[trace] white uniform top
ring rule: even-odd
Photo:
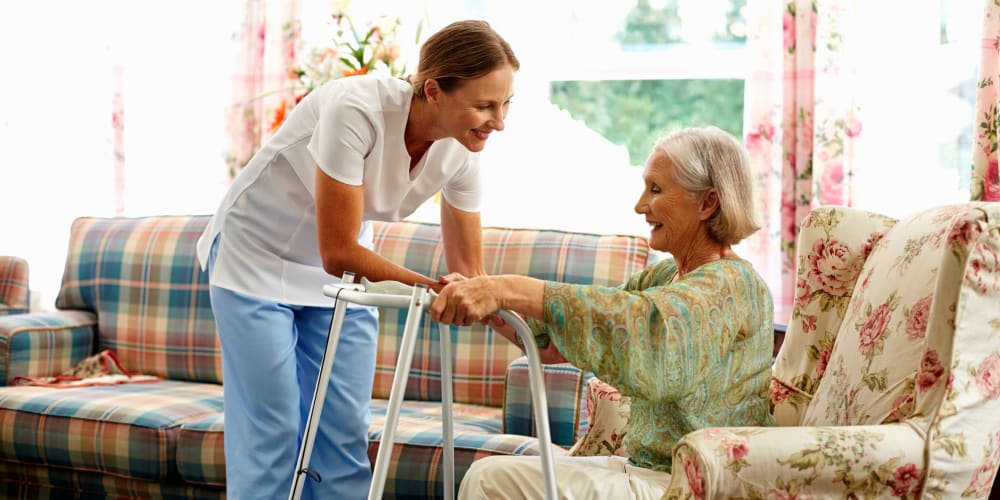
[[[319,249],[315,212],[315,178],[317,165],[326,174],[343,183],[364,186],[363,221],[358,241],[367,248],[372,248],[371,220],[395,221],[406,217],[440,190],[450,205],[465,211],[479,211],[481,192],[478,158],[452,137],[435,141],[411,172],[410,157],[405,148],[404,134],[413,92],[410,83],[396,78],[365,75],[334,80],[312,91],[292,111],[283,125],[237,176],[198,242],[198,257],[204,270],[214,237],[222,235],[210,283],[242,294],[275,301],[310,306],[331,306],[333,301],[322,293],[322,286],[340,280],[323,271]]]

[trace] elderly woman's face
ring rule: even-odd
[[[656,250],[674,253],[693,240],[695,235],[700,229],[700,200],[678,184],[675,173],[675,166],[663,152],[657,149],[648,158],[643,172],[644,190],[635,208],[636,212],[645,216],[646,221],[650,224],[650,246]]]

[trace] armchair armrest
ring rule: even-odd
[[[9,385],[14,376],[53,376],[71,368],[85,358],[93,354],[97,332],[97,320],[95,314],[85,311],[57,311],[55,312],[0,316],[0,385]]]
[[[827,427],[759,427],[705,428],[687,434],[674,449],[671,483],[666,498],[755,498],[892,497],[910,498],[919,492],[925,472],[925,440],[906,424]]]
[[[550,424],[550,432],[553,444],[567,447],[571,446],[586,428],[585,407],[587,382],[594,376],[589,372],[585,372],[567,363],[543,365],[544,379]],[[533,419],[527,358],[523,356],[511,362],[506,371],[505,380],[503,412],[503,433],[537,436]]]

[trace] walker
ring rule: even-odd
[[[408,310],[387,409],[386,420],[381,442],[376,458],[368,499],[377,500],[382,497],[397,424],[409,372],[422,313],[428,310],[437,294],[424,285],[411,286],[395,281],[370,282],[365,279],[360,283],[354,283],[354,273],[344,273],[342,282],[324,286],[324,294],[335,299],[334,311],[323,359],[293,477],[289,500],[300,500],[306,477],[313,477],[308,468],[344,318],[347,302],[370,306],[404,308]],[[557,499],[546,398],[540,358],[533,336],[524,320],[510,311],[500,310],[497,314],[515,329],[522,340],[528,360],[530,387],[547,500]],[[453,414],[451,336],[447,326],[439,324],[441,333],[442,415],[444,458],[443,483],[444,499],[454,499],[454,449],[452,420]]]

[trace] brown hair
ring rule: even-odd
[[[415,95],[419,98],[424,99],[424,83],[430,79],[436,80],[442,90],[447,94],[468,80],[481,77],[505,65],[509,65],[515,71],[519,70],[520,65],[509,44],[484,21],[472,20],[464,20],[452,23],[430,36],[421,47],[417,73],[408,79],[413,86]]]

